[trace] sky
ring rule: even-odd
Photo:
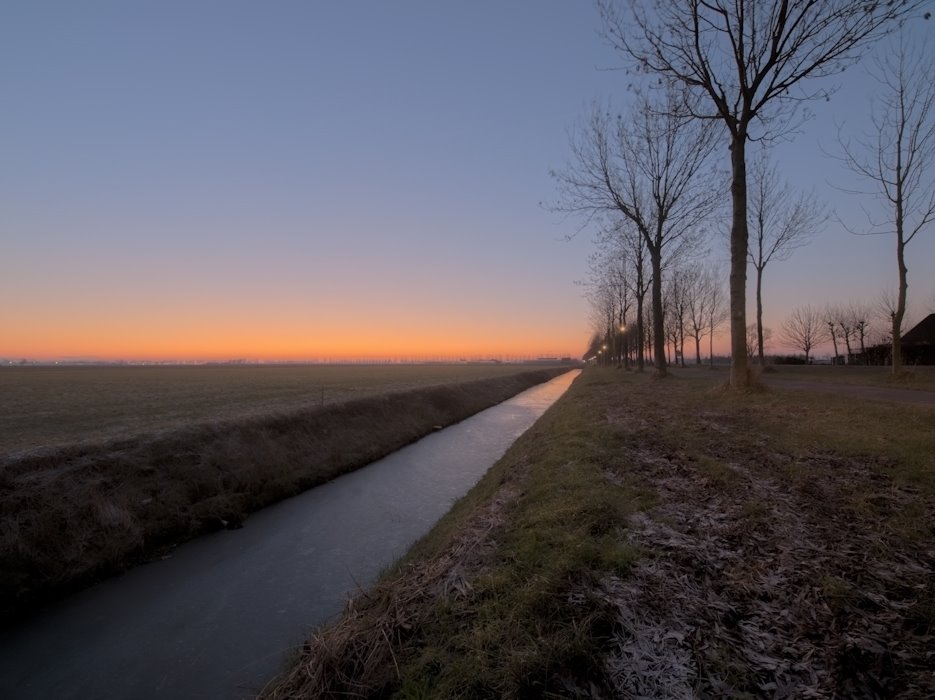
[[[598,14],[589,0],[475,0],[471,2],[338,0],[279,1],[48,2],[7,0],[0,13],[0,358],[182,360],[275,360],[581,356],[592,330],[582,289],[594,232],[548,208],[558,195],[549,171],[569,161],[569,132],[595,99],[626,104],[628,78],[619,57],[600,39]],[[892,241],[851,235],[832,220],[811,245],[766,272],[766,323],[775,327],[795,304],[874,299],[896,279]],[[847,213],[854,204],[828,184],[847,176],[818,146],[833,146],[834,115],[856,123],[865,117],[869,83],[856,69],[841,76],[841,89],[782,151],[784,172]],[[916,317],[935,301],[935,230],[912,242],[909,279]]]

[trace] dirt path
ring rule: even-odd
[[[896,402],[935,407],[935,392],[931,391],[860,385],[826,382],[780,379],[764,375],[763,379],[768,386],[776,388],[806,391],[847,396],[867,400]]]

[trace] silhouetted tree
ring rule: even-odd
[[[782,340],[790,346],[803,351],[807,365],[809,362],[811,350],[823,341],[825,334],[821,312],[811,306],[807,305],[803,307],[796,307],[782,325]]]
[[[859,192],[879,199],[890,212],[884,220],[876,222],[868,212],[871,234],[887,233],[895,235],[898,278],[897,296],[891,319],[892,366],[894,374],[901,371],[901,339],[908,287],[905,248],[912,239],[935,219],[935,52],[925,43],[912,49],[901,36],[896,48],[879,59],[872,74],[881,87],[872,103],[872,132],[866,138],[849,140],[839,136],[844,162],[853,172],[874,184],[873,192]]]
[[[824,337],[831,340],[834,352],[832,364],[837,364],[839,354],[837,341],[840,335],[840,330],[837,323],[838,314],[837,308],[829,303],[820,314],[822,322],[825,328]]]
[[[859,341],[861,356],[865,364],[869,364],[869,359],[866,352],[866,342],[870,333],[871,325],[870,321],[872,316],[871,310],[866,303],[854,301],[849,305],[848,310],[850,320]]]
[[[764,365],[764,354],[762,284],[766,266],[770,261],[786,261],[795,249],[807,243],[827,218],[826,212],[813,193],[796,192],[787,182],[781,179],[774,164],[770,163],[766,152],[762,150],[752,165],[749,205],[751,235],[748,256],[755,270],[757,354],[759,364]]]
[[[746,271],[748,252],[746,145],[752,138],[770,138],[791,131],[796,113],[803,101],[827,96],[829,89],[807,89],[808,79],[835,75],[852,62],[866,45],[922,4],[923,0],[860,1],[852,0],[662,0],[631,0],[622,6],[614,0],[598,0],[607,39],[642,71],[667,86],[680,85],[685,91],[684,107],[700,119],[720,121],[727,129],[730,145],[732,218],[730,240],[731,386],[744,387],[751,381],[746,353]],[[750,133],[757,124],[765,130],[757,134]]]
[[[695,344],[696,364],[701,365],[700,343],[702,339],[709,331],[708,323],[712,301],[712,293],[717,283],[711,268],[696,262],[685,267],[682,273],[685,289],[687,309],[687,321]]]
[[[714,365],[713,352],[713,341],[716,329],[725,321],[729,319],[729,310],[724,303],[725,296],[722,289],[719,275],[712,275],[713,283],[710,290],[709,313],[709,366],[713,369]]]

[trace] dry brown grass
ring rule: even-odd
[[[519,371],[509,376],[391,393],[334,405],[230,421],[218,421],[150,436],[129,437],[109,442],[52,448],[0,460],[0,598],[3,617],[20,612],[31,604],[127,567],[201,532],[222,527],[236,527],[252,511],[375,460],[442,426],[456,422],[565,370]]]

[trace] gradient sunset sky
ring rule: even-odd
[[[363,1],[247,2],[48,2],[4,2],[0,15],[0,358],[279,359],[581,355],[590,335],[587,304],[574,281],[585,278],[592,233],[578,230],[579,222],[556,215],[540,204],[557,197],[548,169],[562,167],[569,157],[568,132],[594,99],[629,100],[620,60],[600,39],[597,11],[588,0]],[[874,300],[896,281],[894,245],[887,237],[854,237],[833,220],[810,246],[766,270],[767,326],[774,326],[797,304]],[[871,84],[858,67],[841,76],[841,89],[781,151],[786,175],[800,185],[814,187],[846,220],[857,209],[854,200],[828,184],[847,185],[848,174],[818,148],[834,149],[835,117],[852,130],[864,127]],[[935,305],[935,231],[921,233],[909,249],[910,298],[914,319]],[[919,23],[915,35],[930,35],[935,23]],[[714,242],[715,256],[726,257],[725,243]]]

